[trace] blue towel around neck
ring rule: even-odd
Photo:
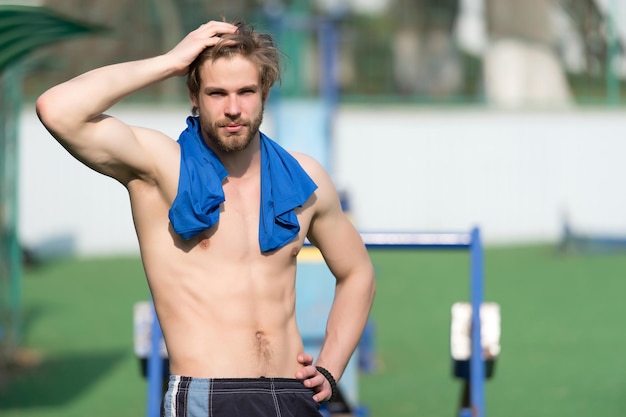
[[[225,200],[222,184],[228,173],[218,156],[206,145],[201,134],[198,117],[187,117],[187,127],[181,134],[178,140],[181,152],[180,173],[177,195],[169,211],[169,219],[175,232],[184,239],[188,240],[216,224],[219,220],[220,206]],[[291,154],[261,132],[260,148],[261,156],[259,245],[262,253],[278,249],[293,240],[301,230],[294,209],[303,205],[318,187]]]

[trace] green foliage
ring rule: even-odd
[[[101,27],[86,24],[63,17],[46,8],[39,7],[0,5],[0,72],[10,65],[30,54],[35,50],[43,46],[57,42],[61,40],[86,34],[102,31]]]

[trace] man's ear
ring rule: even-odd
[[[269,89],[264,99],[263,100],[263,104],[266,104],[270,96],[271,91]]]
[[[188,95],[189,99],[191,103],[194,107],[198,107],[198,103],[197,96],[194,96],[189,90]]]

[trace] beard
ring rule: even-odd
[[[204,118],[200,115],[202,130],[208,142],[220,151],[226,153],[241,151],[248,147],[258,132],[263,120],[264,107],[260,112],[253,119],[231,119],[227,118],[212,122]],[[233,133],[225,132],[222,128],[232,123],[236,123],[244,128],[239,132]]]

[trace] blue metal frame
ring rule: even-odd
[[[474,228],[471,234],[472,236],[470,245],[471,273],[471,285],[470,289],[472,309],[472,352],[470,362],[470,401],[473,414],[478,417],[485,417],[485,397],[484,393],[485,371],[485,364],[482,357],[481,334],[480,310],[483,300],[483,254],[480,236],[480,229]]]
[[[418,249],[468,249],[471,245],[472,237],[472,233],[436,233],[414,232],[388,233],[389,232],[361,232],[361,237],[367,248],[380,249],[395,249],[399,248]]]
[[[482,357],[480,311],[483,300],[484,287],[483,282],[483,252],[480,233],[480,229],[477,227],[472,229],[470,233],[425,233],[421,232],[413,233],[360,233],[367,248],[375,249],[395,249],[399,248],[420,249],[456,249],[469,250],[470,256],[470,299],[472,307],[472,345],[470,363],[470,399],[471,409],[460,409],[460,416],[485,417],[485,363]]]
[[[160,349],[162,337],[162,331],[153,304],[152,306],[153,321],[151,335],[151,353],[148,359],[148,364],[147,375],[148,379],[147,412],[147,417],[159,417],[161,400],[163,395],[162,391],[163,375],[163,359],[161,355]]]

